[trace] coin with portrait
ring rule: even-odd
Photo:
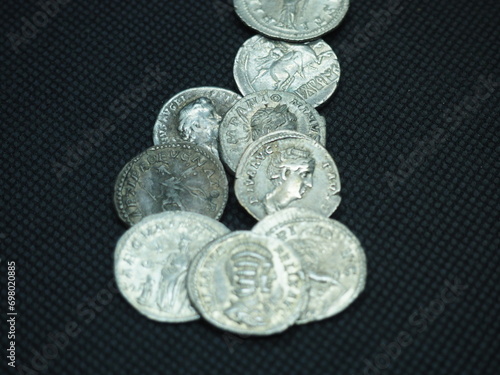
[[[298,207],[307,208],[327,217],[333,213],[340,203],[340,180],[336,164],[326,149],[318,143],[300,133],[289,131],[278,131],[267,135],[249,145],[242,157],[236,172],[235,193],[240,204],[253,216],[259,220],[268,215],[289,207]]]
[[[346,226],[335,220],[325,218],[312,211],[301,208],[287,208],[263,219],[251,230],[257,234],[279,238],[293,248],[301,260],[306,279],[308,298],[307,305],[297,321],[298,325],[330,317],[346,309],[359,295],[363,290],[365,286],[367,270],[365,253],[358,239]]]
[[[240,231],[231,233],[213,241],[203,249],[193,262],[188,273],[188,291],[192,302],[202,317],[218,327],[236,333],[254,335],[268,335],[282,331],[295,322],[306,303],[304,289],[304,277],[299,258],[288,246],[278,239],[262,236],[249,232]]]
[[[195,213],[178,211],[179,212],[165,212],[149,216],[131,228],[120,238],[115,251],[115,276],[119,290],[131,305],[142,314],[151,319],[163,322],[183,322],[196,319],[200,317],[191,305],[187,293],[186,278],[190,262],[206,244],[228,233],[229,229],[219,222],[206,216]]]
[[[245,149],[250,143],[271,132],[282,130],[290,130],[297,131],[324,145],[326,141],[325,119],[320,115],[316,109],[294,93],[270,90],[265,90],[246,95],[229,110],[221,124],[220,131],[220,147],[222,159],[231,172],[235,172],[239,161]]]
[[[170,143],[174,140],[181,140],[191,142],[201,146],[207,147],[214,155],[219,156],[218,147],[218,136],[220,123],[225,114],[241,97],[241,96],[229,90],[215,87],[198,87],[182,91],[173,97],[164,105],[159,114],[154,127],[153,134],[154,145]]]

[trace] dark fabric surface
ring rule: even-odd
[[[1,349],[7,349],[7,261],[15,261],[17,282],[16,369],[7,368],[5,354],[0,361],[5,373],[88,374],[499,374],[498,174],[496,170],[500,87],[499,30],[500,2],[455,0],[410,1],[354,0],[341,27],[324,37],[339,56],[342,72],[337,92],[319,111],[327,118],[328,145],[341,174],[343,203],[333,217],[348,226],[361,240],[368,258],[367,288],[355,303],[339,315],[317,323],[289,328],[285,333],[265,338],[247,338],[226,334],[201,321],[185,324],[159,324],[142,317],[113,289],[113,248],[125,229],[115,214],[112,198],[115,177],[127,161],[152,144],[152,128],[162,104],[177,92],[191,87],[211,85],[236,90],[232,74],[233,60],[240,45],[255,32],[245,27],[233,11],[231,0],[121,1],[61,1],[59,6],[45,9],[36,1],[3,0],[0,5],[1,29],[1,228]],[[232,193],[222,221],[232,229],[250,229],[255,221],[241,208]]]

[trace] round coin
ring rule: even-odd
[[[215,87],[199,87],[189,89],[181,92],[170,99],[162,108],[154,126],[153,137],[155,145],[170,143],[176,140],[181,140],[190,142],[210,148],[208,149],[218,157],[218,135],[220,122],[226,113],[241,97],[241,96],[229,90]]]
[[[278,131],[267,135],[249,145],[242,157],[236,172],[235,193],[240,204],[253,216],[259,220],[270,214],[289,207],[298,207],[310,209],[326,217],[330,216],[336,209],[340,203],[339,193],[341,188],[339,174],[335,163],[327,150],[318,143],[299,133],[291,131]]]
[[[264,218],[251,230],[257,234],[279,238],[292,248],[300,257],[306,278],[308,294],[308,303],[298,320],[296,324],[302,324],[330,317],[344,310],[355,300],[364,289],[367,271],[365,253],[359,241],[347,227],[337,221],[324,218],[311,211],[298,208],[289,208]]]
[[[325,119],[308,103],[293,93],[270,90],[264,90],[247,95],[240,100],[228,111],[221,124],[220,131],[220,148],[223,160],[228,168],[234,173],[243,152],[250,143],[271,132],[281,130],[291,130],[300,132],[310,137],[314,140],[324,145],[326,141]]]
[[[228,199],[228,183],[224,169],[220,161],[205,148],[191,143],[183,142],[154,146],[137,156],[124,167],[118,176],[115,186],[114,198],[115,206],[120,217],[126,224],[133,225],[146,216],[165,211],[186,211],[197,212],[213,218],[218,219],[222,214]]]
[[[188,291],[192,302],[200,314],[211,323],[218,327],[235,333],[253,335],[268,335],[282,331],[294,323],[305,305],[304,277],[299,258],[288,246],[278,239],[260,236],[250,232],[234,232],[210,243],[193,261],[188,274]]]
[[[116,281],[119,289],[128,302],[142,314],[151,319],[163,322],[184,322],[196,319],[200,317],[190,304],[186,287],[186,277],[189,265],[194,256],[209,242],[228,233],[229,229],[219,222],[198,213],[180,212],[165,212],[147,217],[124,234],[119,241],[116,248],[114,264]]]
[[[245,24],[263,34],[274,38],[292,41],[303,41],[315,39],[335,28],[342,20],[347,12],[349,5],[349,0],[316,0],[318,1],[304,0],[264,1],[252,0],[234,0],[236,12]]]
[[[329,45],[322,40],[302,44],[290,43],[273,40],[257,35],[246,41],[239,50],[234,63],[234,77],[241,92],[245,95],[258,91],[267,90],[275,90],[293,92],[313,106],[317,107],[326,101],[333,93],[336,88],[340,75],[340,67],[337,57]]]

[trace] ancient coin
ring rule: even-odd
[[[287,244],[291,246],[300,257],[306,278],[309,302],[296,323],[301,324],[330,317],[342,311],[352,303],[364,289],[366,278],[366,259],[364,251],[359,241],[349,229],[338,221],[324,218],[311,211],[298,208],[289,208],[266,217],[251,230],[258,234],[279,238]]]
[[[245,24],[263,34],[274,38],[292,41],[303,41],[315,39],[335,28],[342,20],[347,12],[349,5],[349,0],[294,0],[272,1],[248,0],[234,0],[236,12]]]
[[[234,65],[234,77],[241,92],[245,95],[258,91],[267,90],[275,90],[293,92],[313,106],[317,107],[326,101],[332,94],[336,88],[340,75],[340,68],[338,60],[335,54],[328,44],[321,40],[300,44],[273,40],[257,35],[246,41],[240,49],[236,57]]]
[[[305,134],[323,145],[326,141],[325,119],[308,103],[293,93],[270,90],[264,90],[247,95],[235,104],[227,113],[220,127],[220,148],[222,158],[228,168],[234,173],[245,148],[253,141],[273,131],[282,130],[293,130]]]
[[[339,175],[335,162],[325,148],[313,140],[299,133],[291,131],[278,131],[267,135],[249,145],[242,157],[236,173],[235,191],[238,201],[253,216],[259,220],[270,214],[288,207],[300,207],[310,209],[326,217],[330,216],[340,204],[340,198],[339,193],[341,188]]]
[[[179,212],[165,212],[147,217],[127,231],[118,242],[115,252],[115,275],[119,289],[128,302],[142,314],[154,320],[165,322],[183,322],[197,319],[199,316],[190,303],[187,293],[186,277],[189,265],[194,256],[208,243],[228,233],[229,229],[219,222],[205,216],[194,213],[177,211]]]
[[[220,161],[205,148],[191,143],[181,142],[167,144],[151,147],[126,164],[118,176],[115,186],[114,200],[117,211],[121,219],[132,226],[146,216],[165,211],[186,211],[197,212],[213,218],[218,219],[222,214],[228,199],[228,183],[224,169]]]
[[[250,232],[234,232],[212,242],[194,259],[188,274],[188,291],[192,302],[202,317],[218,327],[236,333],[254,335],[268,335],[282,331],[295,322],[306,303],[304,287],[304,277],[299,258],[288,246],[278,239],[260,236]]]
[[[241,97],[241,96],[229,90],[215,87],[199,87],[193,88],[180,92],[168,101],[161,110],[154,127],[153,138],[155,145],[170,143],[176,140],[188,141],[198,145],[202,145],[209,148],[218,157],[218,135],[220,123],[225,114]]]

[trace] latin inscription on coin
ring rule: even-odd
[[[251,0],[235,0],[234,4],[238,15],[247,25],[264,34],[271,37],[285,40],[296,41],[303,41],[317,38],[335,28],[342,20],[347,12],[349,5],[349,0],[293,0],[273,1]]]
[[[128,230],[122,237],[118,243],[115,252],[115,275],[119,289],[126,299],[141,313],[154,320],[165,322],[182,322],[197,319],[198,315],[189,302],[186,286],[186,277],[189,265],[194,256],[209,242],[229,232],[224,225],[203,215],[187,212],[164,212],[146,218]]]
[[[299,133],[291,131],[273,132],[252,143],[246,150],[242,157],[236,173],[235,192],[239,202],[254,217],[259,220],[268,215],[289,207],[298,207],[307,208],[327,217],[333,213],[340,203],[340,179],[336,165],[329,153],[318,143]]]
[[[224,169],[220,161],[205,148],[186,142],[180,142],[151,147],[128,163],[119,174],[115,187],[115,205],[121,219],[128,224],[133,225],[148,215],[165,211],[186,211],[197,212],[216,219],[221,216],[226,204],[228,196],[228,183]]]
[[[194,261],[188,274],[188,289],[192,302],[203,317],[216,326],[236,333],[258,335],[266,335],[282,331],[296,320],[306,302],[304,290],[304,277],[299,259],[290,248],[281,241],[273,238],[263,237],[250,232],[234,232],[210,243]]]
[[[197,88],[193,88],[180,92],[168,101],[161,110],[154,127],[153,137],[155,145],[170,143],[175,140],[181,140],[191,142],[209,148],[214,155],[218,156],[218,137],[220,122],[225,114],[241,97],[241,96],[229,90],[215,87],[201,87]]]
[[[276,90],[293,92],[313,106],[316,107],[325,102],[333,93],[337,85],[340,74],[340,68],[336,55],[328,45],[322,40],[302,44],[290,43],[273,40],[257,35],[246,41],[240,49],[236,57],[234,67],[234,76],[240,90],[244,95],[263,90]]]
[[[308,103],[293,93],[270,90],[266,90],[249,94],[235,104],[233,108],[228,111],[220,127],[220,143],[223,160],[231,171],[235,171],[245,148],[253,141],[271,132],[279,130],[293,130],[305,134],[323,145],[326,141],[325,119]]]
[[[342,311],[354,301],[364,288],[366,277],[366,259],[365,254],[358,240],[349,229],[337,221],[331,219],[327,219],[307,210],[295,208],[290,208],[265,218],[254,227],[252,231],[259,234],[278,238],[290,245],[300,257],[305,274],[308,287],[308,303],[297,322],[300,324],[322,319],[332,316]]]

